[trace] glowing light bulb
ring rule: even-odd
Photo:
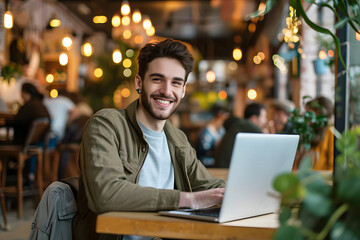
[[[239,61],[242,57],[242,53],[241,49],[237,48],[236,47],[233,51],[233,56],[234,60]]]
[[[10,11],[6,11],[4,15],[4,27],[7,29],[11,29],[13,26],[13,16],[11,12]]]
[[[114,49],[112,56],[114,64],[115,63],[120,63],[122,59],[122,55],[120,51],[121,50],[116,49],[115,51]]]

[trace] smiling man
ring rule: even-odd
[[[80,159],[81,174],[78,197],[78,212],[73,221],[73,239],[121,239],[120,236],[100,235],[95,233],[96,216],[101,213],[112,211],[149,211],[170,210],[182,207],[199,208],[211,206],[221,203],[224,192],[225,182],[210,175],[206,169],[196,157],[196,154],[183,132],[173,126],[168,119],[178,107],[185,94],[187,78],[193,67],[193,58],[185,45],[179,41],[168,39],[161,42],[147,44],[140,51],[138,58],[139,71],[135,78],[136,91],[140,94],[139,99],[130,104],[125,110],[105,109],[98,112],[90,119],[84,130],[81,146]],[[124,236],[124,239],[150,239],[138,236]]]

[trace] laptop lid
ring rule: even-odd
[[[281,173],[286,172],[291,172],[299,139],[299,135],[271,134],[243,133],[238,133],[235,138],[224,197],[218,216],[204,216],[202,210],[196,210],[182,209],[171,211],[163,211],[159,213],[164,215],[209,221],[224,222],[276,212],[279,208],[279,200],[270,194],[276,192],[273,190],[272,183],[275,177]]]
[[[222,204],[219,218],[219,222],[223,222],[265,214],[278,211],[279,207],[279,200],[270,194],[275,192],[272,186],[273,181],[278,174],[285,172],[291,172],[299,139],[299,135],[271,134],[239,133],[236,136],[229,169],[227,184]]]

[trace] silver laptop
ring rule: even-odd
[[[286,172],[291,172],[299,139],[299,135],[271,134],[237,133],[232,154],[224,197],[221,206],[204,209],[181,209],[170,211],[159,211],[161,215],[171,216],[217,222],[226,222],[276,212],[279,208],[280,202],[274,195],[276,193],[272,186],[273,181],[278,174]]]

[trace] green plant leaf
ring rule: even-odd
[[[341,239],[342,240],[358,240],[360,235],[359,223],[358,222],[356,223],[348,222],[346,223],[342,221],[339,221],[335,223],[330,233],[330,239],[333,240]]]
[[[299,229],[293,226],[283,225],[281,225],[276,231],[274,235],[274,239],[279,240],[289,239],[294,240],[300,240],[304,239]]]
[[[304,188],[303,187],[300,183],[299,179],[294,175],[290,173],[283,173],[276,177],[273,182],[273,186],[275,190],[282,194],[283,199],[285,202],[294,199],[299,198],[303,198],[305,194]]]
[[[266,7],[265,12],[259,11],[259,10],[254,12],[249,15],[249,18],[255,18],[263,15],[268,13],[279,1],[280,0],[268,0],[266,3]]]
[[[338,197],[342,199],[346,202],[360,206],[360,178],[359,174],[350,173],[347,170],[348,174],[345,175],[347,176],[343,176],[341,180],[337,182],[337,186],[336,191]]]
[[[291,208],[289,207],[283,207],[281,210],[280,214],[279,215],[279,220],[280,224],[284,224],[291,218],[292,212]]]
[[[318,194],[314,192],[310,192],[308,191],[306,196],[304,200],[304,206],[311,212],[315,215],[320,217],[324,217],[330,215],[333,209],[333,206],[331,200],[325,196]]]

